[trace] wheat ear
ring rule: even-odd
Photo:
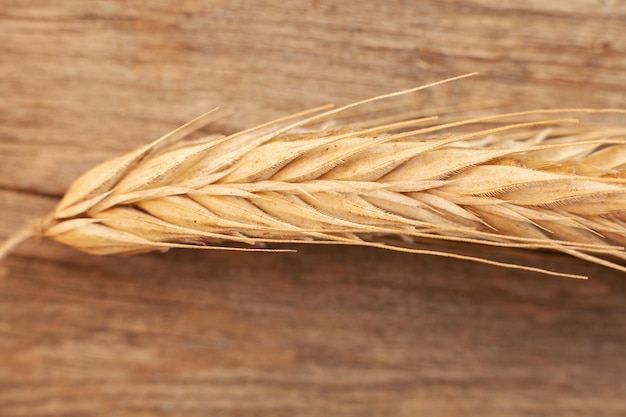
[[[29,235],[43,235],[92,254],[104,255],[184,248],[243,250],[269,250],[261,244],[274,242],[360,245],[421,254],[445,256],[569,277],[581,276],[463,255],[415,247],[411,241],[425,238],[513,248],[558,251],[624,272],[626,256],[626,128],[557,127],[576,120],[564,118],[537,120],[532,117],[558,111],[544,110],[444,122],[431,117],[380,124],[357,129],[303,130],[305,126],[331,119],[339,113],[372,102],[440,84],[436,83],[337,108],[321,107],[226,136],[214,135],[190,141],[184,138],[213,118],[213,110],[150,144],[98,166],[76,180],[56,208],[39,226],[29,228],[0,248],[0,256]]]

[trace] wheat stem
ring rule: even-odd
[[[20,229],[10,237],[10,238],[0,245],[0,261],[4,258],[19,245],[23,242],[33,237],[38,235],[38,234],[32,224],[28,224]]]

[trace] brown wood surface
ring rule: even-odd
[[[126,258],[102,258],[84,255],[50,242],[27,242],[0,264],[0,416],[626,416],[626,277],[621,273],[554,254],[497,251],[494,256],[592,276],[590,281],[560,279],[464,262],[358,248],[302,246],[296,255],[179,251]],[[0,239],[4,240],[29,220],[49,211],[73,179],[96,163],[147,142],[216,105],[231,107],[237,112],[213,129],[227,132],[327,102],[343,103],[472,71],[482,72],[479,77],[422,93],[412,98],[417,107],[497,99],[517,108],[552,107],[624,107],[626,102],[626,3],[622,1],[511,1],[502,6],[494,0],[456,1],[222,1],[0,0]]]

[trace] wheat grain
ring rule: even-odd
[[[0,256],[29,235],[43,235],[92,254],[134,253],[178,247],[189,248],[243,250],[272,250],[257,245],[274,242],[361,245],[422,254],[433,254],[571,277],[581,276],[488,260],[484,258],[412,247],[412,239],[436,239],[494,246],[558,251],[626,272],[621,262],[626,260],[626,128],[557,127],[574,119],[524,120],[537,115],[555,113],[554,109],[436,123],[432,117],[386,123],[357,129],[303,130],[304,126],[317,123],[371,101],[385,99],[438,84],[429,85],[360,102],[336,109],[318,108],[231,135],[184,141],[185,137],[212,119],[213,111],[189,123],[149,145],[98,166],[77,179],[53,212],[39,226],[30,228],[0,248]],[[501,123],[487,128],[477,126],[497,122]],[[465,131],[449,130],[464,125]]]

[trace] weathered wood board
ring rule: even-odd
[[[52,242],[27,242],[0,264],[0,416],[300,416],[626,416],[626,277],[621,273],[554,254],[498,251],[494,256],[591,276],[589,281],[558,279],[471,263],[360,248],[302,246],[297,254],[174,251],[127,258],[102,258],[83,255]],[[517,109],[556,107],[626,107],[626,3],[622,1],[512,1],[503,6],[494,0],[401,2],[261,1],[34,1],[0,0],[0,241],[52,208],[71,181],[94,164],[150,141],[214,106],[234,108],[234,115],[210,129],[229,132],[327,102],[340,104],[477,70],[479,77],[421,93],[412,98],[416,107],[497,100]],[[625,124],[623,116],[605,120]]]

